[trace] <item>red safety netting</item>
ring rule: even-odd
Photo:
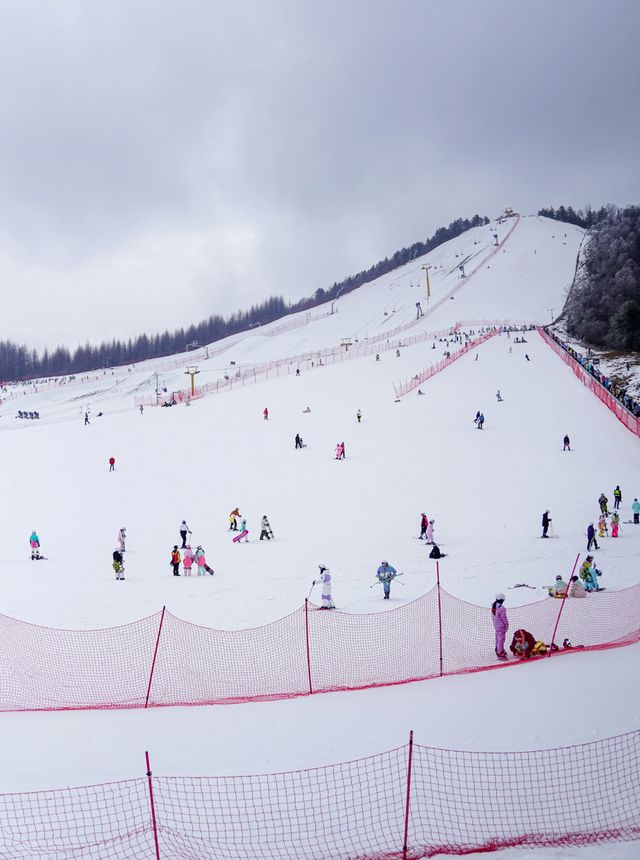
[[[129,858],[133,860],[367,860],[417,860],[439,854],[463,854],[515,846],[565,846],[640,839],[640,730],[623,735],[582,745],[536,751],[480,753],[429,748],[412,743],[381,754],[325,767],[284,773],[228,777],[154,777],[62,790],[0,795],[0,860]]]
[[[412,602],[386,612],[367,614],[323,611],[309,603],[285,617],[262,627],[227,631],[197,626],[164,611],[133,623],[109,629],[77,631],[51,629],[0,616],[0,711],[162,706],[182,704],[209,704],[285,698],[319,692],[366,688],[514,665],[497,662],[490,609],[456,598],[437,585],[432,590]],[[508,649],[514,629],[525,628],[537,640],[561,646],[553,657],[582,650],[608,648],[640,641],[640,584],[624,590],[562,601],[551,598],[508,610],[510,629],[506,644]],[[572,652],[561,648],[566,638],[574,645]]]
[[[579,380],[601,400],[620,422],[636,436],[640,436],[640,419],[631,412],[610,392],[596,379],[568,352],[546,332],[539,326],[538,331],[543,339],[570,368]]]

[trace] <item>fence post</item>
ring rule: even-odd
[[[162,627],[165,614],[166,606],[163,606],[161,614],[153,657],[148,685],[144,707],[147,708],[150,694],[151,687],[157,655]]]
[[[550,645],[548,656],[552,656],[554,642],[560,619],[566,600],[568,596],[569,588],[571,584],[571,580],[574,574],[580,555],[579,553],[576,557],[572,571],[569,580],[565,594],[562,600],[553,632]]]
[[[439,672],[441,678],[443,675],[443,650],[442,627],[441,591],[439,564],[438,559],[436,562],[437,586],[438,619],[439,641]]]
[[[411,783],[412,767],[413,745],[413,730],[411,730],[409,739],[407,777],[407,790],[406,795],[405,818],[404,836],[403,847],[403,852],[402,856],[403,860],[407,860],[408,842],[408,835],[410,812],[410,797]]]
[[[145,751],[148,784],[152,821],[153,832],[155,847],[156,860],[160,860],[160,856],[158,839],[157,828],[154,799],[153,797],[152,774],[150,766],[149,753]]]
[[[309,693],[313,694],[313,690],[311,673],[310,654],[309,624],[309,619],[308,598],[305,598],[305,629],[306,649],[307,669],[308,675]]]

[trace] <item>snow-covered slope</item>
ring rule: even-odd
[[[202,625],[227,628],[264,624],[301,605],[317,573],[317,564],[330,565],[339,609],[359,613],[391,609],[425,592],[435,581],[433,563],[416,537],[422,510],[436,520],[436,537],[448,557],[440,564],[445,588],[488,607],[496,590],[506,591],[507,606],[544,597],[543,588],[584,553],[586,525],[596,516],[598,494],[623,489],[623,521],[634,496],[640,494],[640,450],[637,442],[577,380],[533,331],[524,345],[500,334],[423,385],[424,398],[412,393],[395,403],[393,385],[441,358],[448,343],[430,340],[292,374],[169,409],[134,409],[134,396],[155,389],[157,369],[167,360],[42,386],[1,404],[0,463],[4,482],[0,612],[53,627],[114,626],[166,607]],[[521,749],[593,739],[638,727],[636,646],[513,670],[302,701],[116,714],[0,714],[3,792],[136,775],[142,749],[150,744],[159,773],[251,773],[339,761],[404,743],[409,727],[423,743],[462,748]],[[476,229],[329,306],[214,345],[197,362],[205,382],[230,369],[339,345],[342,337],[360,343],[402,325],[404,339],[460,320],[509,319],[547,321],[552,307],[559,313],[583,232],[535,217],[497,226],[503,243],[495,253],[491,226]],[[640,530],[626,525],[619,541],[604,540],[599,559],[608,589],[636,583]],[[178,524],[185,517],[217,574],[213,578],[170,576],[169,550],[178,539]],[[383,557],[407,573],[389,602],[371,588],[372,575]],[[118,527],[127,526],[126,582],[116,584],[110,564]],[[227,516],[236,505],[249,520],[250,542],[231,544]],[[157,371],[168,390],[185,387],[184,366]],[[454,295],[429,314],[421,265],[431,265],[432,306],[458,286]],[[30,562],[27,535],[37,528],[48,561]],[[558,539],[538,540],[540,514],[549,507]],[[260,516],[267,513],[276,535],[275,542],[256,541]],[[460,282],[457,262],[475,253],[479,271]],[[623,847],[584,850],[582,857],[631,856]],[[39,409],[39,423],[13,417],[18,408]],[[472,418],[480,408],[487,418],[483,432],[477,432]],[[333,459],[336,442],[345,441],[347,460]],[[427,315],[415,321],[415,301],[422,300]],[[572,452],[562,452],[562,436],[572,436]],[[301,433],[307,447],[294,450],[294,434]],[[84,427],[82,412],[91,405],[92,423]],[[116,472],[108,473],[108,457],[116,457]],[[536,588],[508,590],[522,581]],[[101,758],[90,753],[97,746],[108,753]]]

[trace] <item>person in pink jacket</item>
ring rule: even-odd
[[[506,611],[503,605],[505,598],[504,594],[497,593],[491,609],[493,625],[494,624],[496,645],[495,649],[498,659],[509,659],[504,647],[506,634],[509,626]]]
[[[185,575],[191,576],[191,571],[193,563],[193,554],[190,545],[187,545],[184,552],[183,559],[183,566]]]

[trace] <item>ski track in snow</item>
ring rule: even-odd
[[[235,628],[269,623],[301,605],[322,562],[331,568],[336,606],[353,613],[391,610],[434,586],[435,567],[417,536],[421,511],[436,519],[435,537],[448,555],[440,564],[443,586],[456,595],[488,606],[496,590],[507,593],[506,607],[544,598],[543,586],[571,570],[577,552],[584,558],[586,525],[597,517],[597,497],[619,483],[623,491],[622,520],[629,519],[629,504],[640,491],[640,446],[533,331],[522,345],[498,336],[422,385],[424,398],[412,392],[394,404],[393,386],[442,357],[446,344],[427,342],[393,351],[282,377],[170,409],[134,410],[133,396],[155,388],[154,368],[167,359],[109,373],[5,401],[0,410],[0,455],[4,480],[0,610],[7,615],[53,627],[89,628],[119,625],[166,607],[183,618],[212,627]],[[525,667],[357,692],[328,694],[290,701],[144,711],[2,714],[0,791],[11,792],[120,779],[143,774],[143,749],[150,748],[155,773],[201,775],[268,772],[327,764],[374,753],[404,743],[411,728],[421,744],[466,749],[516,750],[582,742],[638,728],[638,645]],[[338,312],[268,337],[268,326],[214,345],[216,354],[198,364],[205,382],[235,368],[370,337],[415,319],[415,302],[421,300],[427,315],[406,331],[406,337],[472,319],[549,320],[549,308],[560,309],[583,232],[576,228],[535,217],[523,218],[502,251],[447,303],[428,314],[421,264],[431,263],[432,303],[455,286],[455,262],[490,245],[494,224],[477,229],[334,303]],[[620,540],[603,539],[597,559],[608,590],[637,583],[640,530],[624,524]],[[203,544],[215,577],[172,577],[168,559],[183,517],[193,530],[192,545]],[[539,858],[631,858],[634,844],[536,850]],[[406,574],[387,603],[370,585],[382,557]],[[116,584],[110,564],[118,529],[127,526],[126,581]],[[237,504],[248,520],[250,543],[232,545],[227,516]],[[48,561],[30,562],[27,537],[35,526]],[[549,507],[558,540],[539,542],[540,516]],[[184,368],[159,373],[169,391],[186,386]],[[258,542],[261,514],[268,515],[277,540]],[[17,409],[39,409],[41,422],[17,421]],[[345,441],[347,460],[334,461],[336,442]],[[478,408],[485,413],[485,428],[478,432],[472,420]],[[572,438],[572,454],[561,451],[565,432]],[[92,426],[83,427],[82,412],[90,405]],[[528,857],[531,851],[509,850],[502,857]],[[293,450],[297,431],[308,447]],[[507,590],[520,581],[537,588]],[[116,472],[108,473],[109,456],[116,457]]]

